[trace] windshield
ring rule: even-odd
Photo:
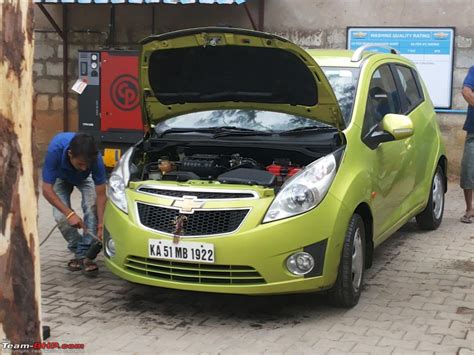
[[[337,99],[345,122],[348,124],[351,118],[353,104],[355,98],[356,86],[359,73],[359,69],[355,68],[329,67],[322,67],[323,70],[334,92]]]
[[[315,120],[289,114],[276,112],[255,110],[238,109],[234,110],[213,110],[186,114],[174,117],[160,123],[155,126],[155,133],[160,134],[171,129],[182,129],[197,130],[205,128],[232,127],[243,129],[247,129],[264,132],[281,132],[296,129],[303,127],[313,127],[318,126],[325,128],[331,126],[315,121]]]

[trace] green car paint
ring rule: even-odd
[[[370,138],[365,127],[371,84],[375,73],[384,65],[389,65],[394,79],[399,66],[410,68],[416,78],[415,64],[400,56],[366,51],[360,61],[351,61],[352,52],[336,50],[304,50],[284,39],[264,33],[233,29],[208,28],[183,31],[149,38],[142,42],[140,77],[144,113],[150,127],[173,117],[209,110],[247,109],[282,112],[310,119],[338,128],[340,141],[328,153],[336,156],[337,170],[326,194],[317,205],[305,212],[268,222],[268,212],[277,196],[292,179],[287,180],[281,189],[253,184],[233,184],[208,180],[166,181],[158,179],[129,179],[131,166],[128,160],[116,169],[117,188],[110,189],[105,215],[106,266],[116,275],[132,282],[184,290],[255,295],[309,292],[340,289],[338,305],[353,306],[357,301],[361,291],[355,285],[348,298],[340,299],[352,281],[343,281],[343,263],[351,263],[350,258],[344,261],[344,250],[354,213],[362,218],[364,227],[359,229],[365,244],[363,262],[367,267],[371,265],[372,250],[412,218],[426,218],[437,203],[441,211],[427,228],[434,229],[441,223],[443,203],[439,198],[446,190],[446,156],[434,110],[427,91],[421,79],[417,79],[417,87],[422,98],[409,112],[389,112]],[[234,100],[213,101],[194,99],[195,94],[186,94],[190,101],[165,91],[162,96],[156,92],[161,86],[151,83],[151,60],[153,53],[180,48],[217,48],[243,46],[253,48],[270,48],[291,53],[304,63],[315,83],[317,100],[311,106],[272,98],[275,102],[257,102],[240,97]],[[144,186],[153,189],[167,188],[186,191],[252,193],[254,198],[230,199],[204,199],[196,210],[250,210],[239,227],[230,233],[189,237],[164,233],[145,227],[140,221],[137,203],[170,208],[180,199],[137,191]],[[215,262],[189,262],[149,256],[150,239],[170,241],[177,238],[179,243],[193,242],[214,244]],[[332,68],[354,69],[356,90],[345,118],[330,83],[324,73]],[[303,250],[314,256],[314,270],[304,276],[290,272],[287,265],[290,256]],[[442,194],[434,195],[434,175],[441,170]],[[255,149],[264,148],[268,141],[261,137]],[[408,108],[408,101],[403,101],[400,91],[398,97],[401,106]],[[135,147],[135,152],[148,143],[146,138]],[[405,88],[400,81],[395,81],[399,90]],[[383,92],[376,100],[388,100]],[[142,164],[139,158],[132,158],[135,165]],[[289,137],[295,141],[304,139],[296,135]],[[116,203],[115,192],[123,202]],[[254,144],[247,140],[241,146]],[[107,247],[109,240],[115,245]],[[369,141],[377,142],[371,147]]]

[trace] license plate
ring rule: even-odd
[[[185,242],[181,241],[176,244],[169,240],[163,240],[149,239],[149,257],[159,259],[183,261],[190,261],[204,263],[215,263],[214,244],[194,242]]]

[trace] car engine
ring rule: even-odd
[[[288,157],[275,156],[270,153],[283,154],[279,151],[270,149],[243,149],[243,152],[224,152],[220,154],[211,154],[209,150],[201,148],[195,149],[176,147],[172,149],[167,149],[160,151],[149,151],[144,154],[142,161],[136,162],[136,173],[131,177],[137,180],[166,180],[177,181],[200,180],[215,180],[223,183],[252,184],[267,186],[280,186],[288,179],[295,175],[308,163],[315,159],[308,157],[298,159],[298,154],[291,154],[295,157]]]

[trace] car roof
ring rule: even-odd
[[[372,51],[364,51],[361,60],[354,62],[350,60],[355,52],[351,50],[329,49],[307,49],[306,51],[312,56],[319,66],[324,67],[345,67],[360,68],[364,64],[368,62],[374,62],[383,59],[391,59],[395,62],[404,63],[411,66],[415,66],[409,60],[399,55],[387,53],[383,53]]]

